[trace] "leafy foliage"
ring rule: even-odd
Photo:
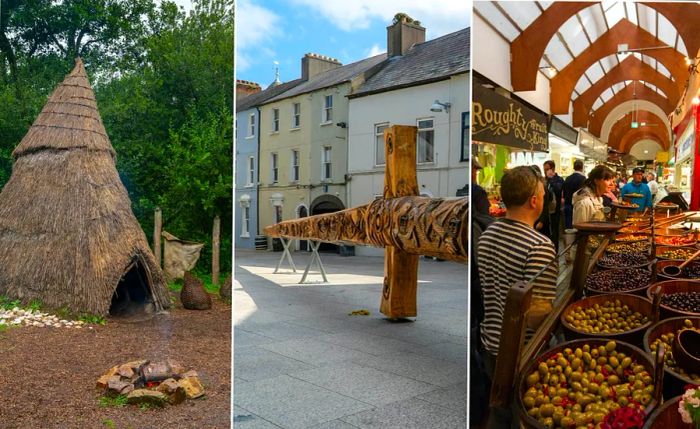
[[[128,404],[126,395],[118,395],[113,397],[111,396],[101,396],[99,399],[99,407],[123,407]]]

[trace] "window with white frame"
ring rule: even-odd
[[[250,196],[246,194],[239,199],[241,210],[242,215],[241,220],[241,230],[240,237],[249,237],[250,227]]]
[[[272,109],[272,132],[278,132],[279,130],[279,110],[279,108]]]
[[[248,128],[248,136],[250,137],[255,136],[256,130],[255,131],[256,123],[255,113],[250,113],[249,117]]]
[[[250,156],[248,157],[247,168],[247,182],[246,186],[253,186],[255,183],[255,160],[254,156]]]
[[[279,179],[278,170],[278,154],[276,153],[271,153],[271,182],[273,183],[277,183]]]
[[[375,161],[375,165],[384,165],[386,162],[385,155],[384,130],[389,127],[389,123],[382,123],[380,124],[375,124],[375,150],[376,154]]]
[[[294,150],[294,148],[291,152],[291,181],[295,182],[299,180],[299,150]]]
[[[332,176],[331,148],[330,146],[324,146],[322,152],[322,180],[330,180]]]
[[[333,109],[333,97],[332,95],[328,95],[324,97],[324,105],[322,118],[322,122],[324,123],[331,122],[333,119],[332,111]]]
[[[294,103],[293,105],[292,120],[292,128],[299,128],[300,126],[300,118],[301,110],[300,103]]]
[[[418,132],[417,139],[417,163],[429,163],[434,162],[434,126],[433,119],[418,119],[417,122]]]

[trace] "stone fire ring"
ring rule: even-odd
[[[181,403],[187,399],[195,399],[204,396],[204,389],[195,370],[185,371],[184,367],[171,359],[164,362],[151,362],[147,360],[138,360],[115,366],[109,370],[97,380],[96,387],[104,391],[104,395],[111,396],[126,395],[128,404],[147,404],[156,406],[175,405]]]

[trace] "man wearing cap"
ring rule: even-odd
[[[636,167],[633,171],[633,180],[624,185],[621,191],[621,199],[627,194],[641,194],[643,197],[632,198],[630,202],[639,206],[634,210],[638,211],[652,210],[652,199],[651,192],[648,185],[641,182],[644,174],[644,169],[640,167]]]
[[[482,167],[476,158],[472,158],[471,181],[471,207],[477,212],[487,215],[489,215],[489,209],[490,205],[486,191],[481,186],[477,184],[477,177],[478,171],[482,169]]]

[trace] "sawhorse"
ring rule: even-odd
[[[313,263],[317,261],[320,271],[324,283],[328,283],[327,274],[324,267],[318,252],[321,242],[319,241],[308,240],[312,251],[312,255],[305,269],[299,284],[304,284]],[[283,246],[283,253],[273,273],[277,274],[284,260],[287,259],[294,273],[298,272],[292,258],[289,248],[294,239],[289,238],[279,237]]]

